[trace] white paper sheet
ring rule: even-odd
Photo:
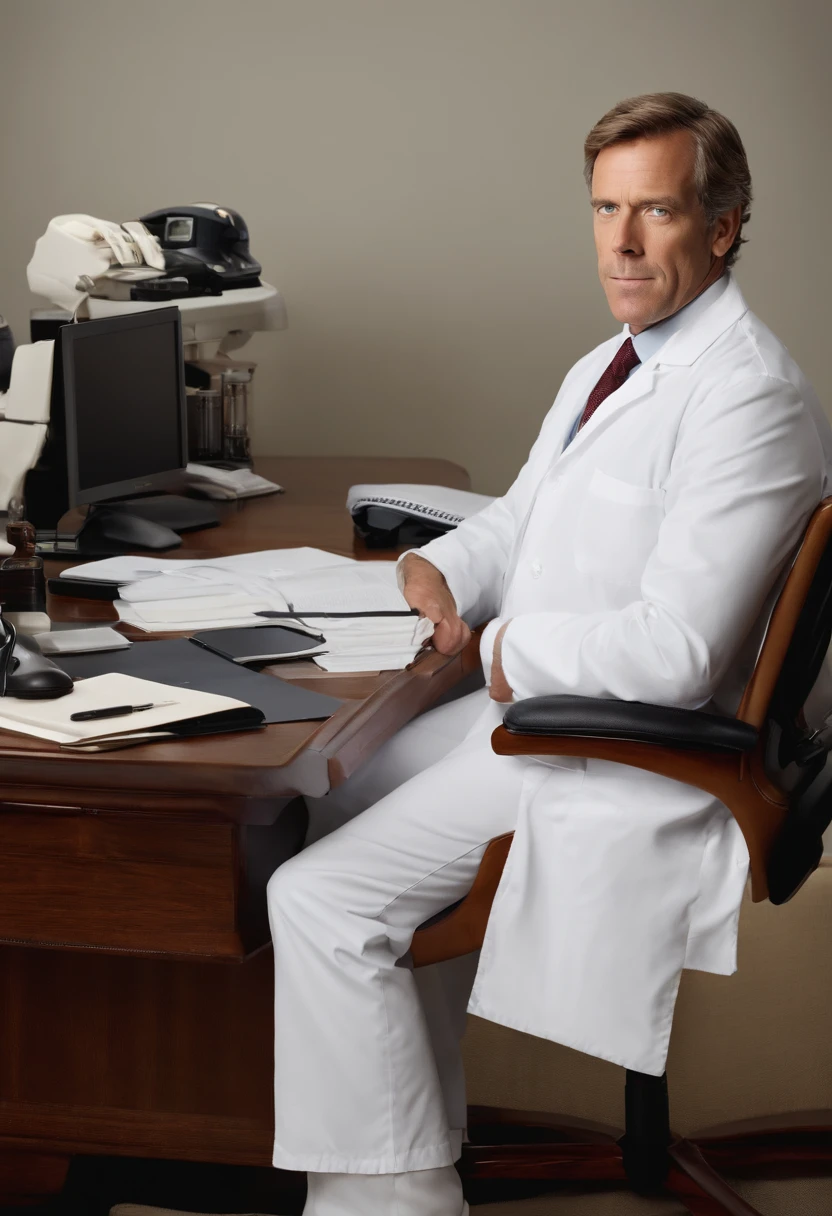
[[[178,559],[127,555],[107,558],[67,568],[61,574],[61,578],[122,583],[128,583],[157,576],[160,572],[169,568],[182,570],[192,565],[202,564],[196,559]]]
[[[238,499],[274,493],[283,492],[283,487],[260,476],[247,468],[228,470],[189,462],[186,468],[186,483],[203,491],[207,497],[219,499]]]
[[[116,556],[67,568],[61,577],[109,581],[127,584],[163,575],[178,576],[193,568],[217,570],[228,575],[247,574],[270,576],[280,573],[293,573],[330,566],[350,566],[356,564],[355,559],[311,547],[300,547],[239,554],[213,559],[189,559],[166,557]],[[147,598],[165,598],[152,595]],[[225,579],[232,582],[236,579]]]
[[[397,585],[396,562],[357,562],[349,570],[333,569],[320,569],[302,574],[290,575],[276,580],[280,591],[292,610],[300,614],[318,612],[351,612],[408,611],[408,605]]]

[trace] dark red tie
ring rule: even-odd
[[[578,431],[584,426],[607,397],[624,384],[632,370],[641,362],[635,350],[632,339],[628,337],[619,349],[591,392],[579,424]]]

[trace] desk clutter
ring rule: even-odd
[[[58,700],[34,701],[4,697],[0,703],[0,728],[57,742],[67,750],[98,751],[155,741],[162,738],[183,738],[259,728],[266,722],[262,711],[234,698],[181,686],[173,690],[169,683],[159,683],[139,677],[110,672],[78,681],[70,694]]]
[[[432,633],[432,623],[412,613],[398,587],[394,562],[365,562],[307,547],[236,555],[206,561],[165,557],[115,557],[70,568],[63,575],[60,585],[112,598],[120,620],[147,633],[210,631],[265,627],[279,621],[298,633],[309,634],[313,661],[326,671],[343,672],[402,669],[412,662]],[[300,643],[291,653],[279,650],[270,658],[295,657],[304,649]],[[237,662],[254,661],[260,643],[252,639],[251,659],[237,658]]]
[[[190,691],[222,697],[257,709],[262,714],[262,725],[329,718],[341,706],[341,700],[308,690],[269,675],[250,670],[184,638],[139,642],[126,650],[80,654],[61,658],[61,666],[73,679],[86,681],[94,677],[115,674],[149,680],[165,686],[168,694],[179,697],[180,691]],[[76,692],[82,685],[76,683]]]
[[[246,668],[186,638],[149,642],[122,648],[61,655],[60,674],[67,686],[45,699],[32,700],[31,694],[14,695],[13,687],[7,686],[7,695],[0,697],[0,728],[52,741],[69,750],[99,751],[174,738],[178,739],[257,729],[267,724],[326,719],[341,707],[340,700]]]

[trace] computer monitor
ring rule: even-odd
[[[187,463],[187,416],[180,312],[173,307],[65,326],[60,330],[70,506],[98,504],[170,487]]]
[[[201,506],[175,496],[148,496],[179,482],[187,461],[187,412],[180,312],[176,306],[64,326],[60,330],[62,389],[69,507],[89,506],[83,526],[72,538],[62,537],[73,551],[97,556],[140,549],[168,549],[182,544],[178,532],[194,526],[211,526],[219,521],[214,513],[193,522],[191,509],[182,520],[182,509]]]

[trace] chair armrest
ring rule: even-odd
[[[548,737],[561,736],[616,740],[626,742],[659,744],[667,747],[736,754],[751,752],[759,739],[757,730],[745,722],[711,713],[609,699],[600,699],[569,695],[554,695],[528,698],[513,704],[502,719],[506,731],[513,735]]]

